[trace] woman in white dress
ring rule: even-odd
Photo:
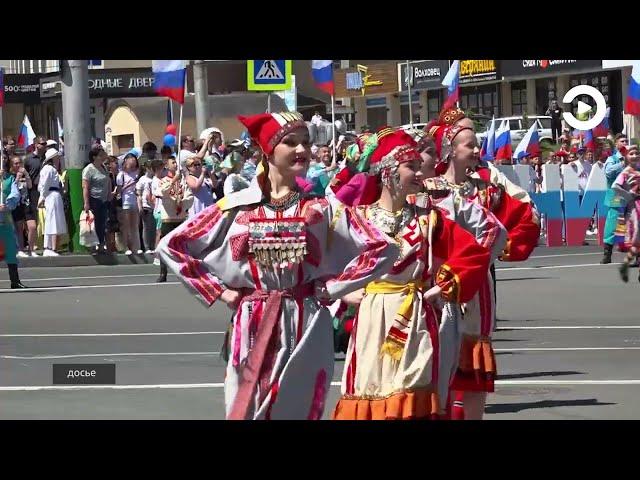
[[[63,200],[61,194],[62,184],[57,170],[55,166],[60,159],[58,150],[51,148],[46,151],[43,166],[40,171],[38,189],[40,196],[38,207],[45,209],[44,244],[44,249],[43,256],[59,256],[56,251],[58,240],[58,235],[63,235],[68,233],[65,216]]]

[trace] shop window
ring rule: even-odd
[[[515,115],[521,115],[526,111],[527,107],[527,100],[526,81],[520,81],[518,82],[513,82],[511,85],[511,99],[512,113]]]
[[[376,108],[367,108],[367,123],[373,132],[374,131],[387,124],[387,107],[380,107]]]
[[[440,91],[435,90],[433,91],[429,91],[427,95],[427,104],[428,108],[427,112],[429,121],[438,117],[441,106],[440,97]]]
[[[134,147],[134,134],[127,134],[125,135],[118,135],[112,137],[112,141],[115,148],[114,154],[117,155],[128,152],[130,150]]]
[[[409,119],[409,104],[401,104],[401,124],[404,125],[411,123]],[[412,107],[413,123],[420,123],[420,112],[421,106],[417,103],[413,103]]]
[[[492,93],[490,92],[485,92],[483,95],[483,102],[485,107],[489,107],[495,102],[492,102]]]

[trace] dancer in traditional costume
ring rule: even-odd
[[[464,127],[449,127],[448,135],[442,136],[438,135],[439,142],[436,148],[434,137],[424,132],[414,132],[423,161],[424,192],[418,195],[418,204],[430,203],[440,209],[445,216],[473,234],[477,242],[491,252],[491,265],[498,258],[506,245],[507,231],[497,218],[485,207],[459,194],[459,190],[443,177],[436,174],[436,166],[441,172],[444,167],[462,180],[466,179],[467,169],[476,169],[479,159],[479,149],[469,148],[456,154],[452,161],[442,163],[438,161],[442,153],[443,140],[446,143],[445,152],[451,149],[457,136]],[[451,343],[463,348],[462,362],[473,359],[473,365],[471,369],[479,375],[489,375],[486,371],[495,373],[495,361],[488,340],[495,324],[495,306],[490,295],[492,280],[488,270],[479,291],[470,302],[465,305],[465,316],[454,325],[455,315],[447,315],[448,311],[458,312],[459,305],[442,305],[443,314],[440,326],[440,335],[455,339]],[[441,351],[443,355],[453,355],[455,368],[449,372],[442,372],[451,382],[458,367],[460,348]],[[484,308],[477,308],[481,301]],[[464,366],[464,370],[470,370],[469,366]],[[474,354],[469,356],[469,350]]]
[[[381,193],[373,204],[359,206],[358,211],[380,229],[394,238],[400,247],[400,255],[391,271],[366,286],[351,336],[342,381],[342,396],[334,411],[334,419],[414,419],[437,418],[444,413],[445,402],[439,398],[447,394],[447,382],[440,384],[441,351],[456,346],[441,344],[438,328],[438,318],[432,302],[441,297],[444,301],[465,302],[472,298],[486,275],[490,255],[488,250],[477,244],[473,236],[448,219],[436,208],[418,206],[407,201],[407,197],[418,193],[422,186],[422,159],[412,138],[405,133],[387,128],[377,132],[378,144],[370,159],[370,176],[382,183]],[[346,303],[359,303],[360,291],[343,298]],[[375,183],[366,183],[368,187],[379,188]]]
[[[436,167],[436,173],[442,173],[432,183],[431,189],[451,189],[458,204],[464,200],[473,201],[492,213],[508,232],[507,243],[500,256],[501,261],[525,261],[537,245],[540,232],[539,221],[532,204],[514,198],[508,194],[504,185],[492,183],[490,170],[478,164],[478,157],[474,151],[479,150],[473,129],[461,122],[454,122],[449,126],[432,126],[430,131],[435,140],[440,162]],[[474,300],[466,305],[465,319],[459,366],[451,387],[454,392],[452,396],[458,407],[464,404],[464,418],[482,419],[487,392],[494,392],[496,365],[490,338],[495,327],[495,298],[493,289],[494,283],[488,279],[483,284]],[[459,407],[454,412],[454,417],[461,418],[461,411]]]
[[[209,307],[219,298],[235,311],[225,383],[225,405],[228,419],[321,419],[333,372],[334,356],[331,316],[324,304],[361,288],[390,269],[398,255],[398,247],[369,222],[333,198],[325,199],[301,193],[295,178],[304,174],[310,159],[309,132],[300,114],[293,112],[238,117],[265,154],[249,187],[228,195],[179,227],[162,240],[158,249],[161,257],[195,295]]]
[[[624,219],[626,237],[624,242],[629,244],[629,249],[620,267],[620,274],[623,281],[628,283],[628,272],[631,262],[638,257],[640,246],[640,153],[637,145],[631,145],[624,151],[625,167],[612,184],[612,188],[616,194],[623,199],[626,205]],[[637,280],[640,281],[640,274]]]
[[[604,256],[600,263],[605,264],[611,263],[611,258],[616,237],[616,232],[620,217],[624,217],[626,202],[623,196],[617,195],[613,188],[613,183],[625,167],[624,154],[628,144],[628,137],[624,134],[620,133],[615,136],[615,150],[606,160],[604,164],[604,170],[607,182],[607,189],[604,200],[604,204],[608,209],[603,235],[604,251]]]

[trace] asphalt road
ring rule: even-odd
[[[0,272],[0,419],[223,419],[224,365],[218,354],[231,312],[223,305],[214,305],[209,311],[193,298],[171,275],[167,284],[154,284],[158,268],[151,265],[116,265],[83,267],[26,268],[21,271],[23,283],[36,288],[23,292],[8,290],[7,270]],[[630,284],[622,284],[615,265],[599,266],[600,252],[598,247],[552,248],[539,247],[529,261],[515,264],[498,263],[498,328],[495,343],[499,375],[495,394],[489,396],[486,419],[640,419],[635,399],[640,392],[640,288],[637,269],[632,270]],[[53,363],[116,363],[116,385],[75,387],[51,384]],[[333,385],[324,417],[328,418],[337,400],[340,387]],[[338,355],[334,381],[339,381],[343,362]],[[623,254],[615,253],[613,261],[620,261]]]

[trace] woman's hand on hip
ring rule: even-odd
[[[342,301],[349,305],[353,305],[357,306],[361,303],[365,295],[365,289],[361,288],[342,297]]]
[[[238,290],[230,289],[225,289],[220,296],[221,300],[231,309],[236,309],[242,297]]]

